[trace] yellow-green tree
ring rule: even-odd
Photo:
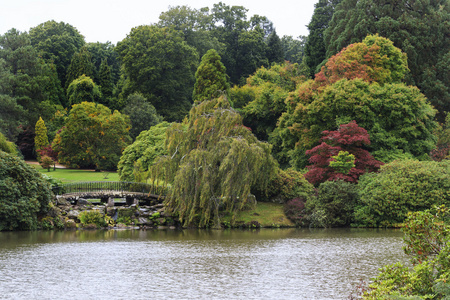
[[[35,150],[38,150],[49,145],[49,143],[47,133],[47,128],[44,121],[40,116],[39,119],[36,123],[35,128]]]
[[[191,109],[189,116],[183,123],[174,123],[167,131],[165,145],[168,155],[160,158],[150,171],[153,180],[162,180],[171,185],[170,193],[167,197],[165,203],[167,211],[178,213],[180,220],[184,226],[196,225],[202,227],[209,226],[220,227],[220,218],[223,213],[234,213],[242,209],[251,202],[250,191],[254,189],[262,191],[266,189],[271,178],[276,172],[277,164],[271,155],[271,148],[269,144],[258,141],[248,128],[242,125],[242,117],[232,109],[225,96],[208,101],[205,101]]]

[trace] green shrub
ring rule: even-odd
[[[268,191],[269,189],[268,198],[270,200],[278,199],[277,203],[278,202],[285,203],[289,200],[296,198],[301,198],[305,200],[305,201],[310,198],[314,191],[313,185],[308,182],[305,178],[303,174],[293,169],[282,170],[280,169],[277,175],[273,178],[269,184]]]
[[[439,205],[443,204],[450,205],[450,160],[445,160],[441,162],[406,160],[404,161],[396,161],[382,166],[379,173],[366,174],[361,177],[358,185],[360,197],[360,203],[355,211],[355,224],[362,226],[378,227],[393,226],[403,222],[410,211],[419,211],[431,208],[434,205]]]
[[[79,214],[78,219],[79,219],[81,224],[85,227],[93,227],[90,225],[94,225],[98,228],[106,227],[107,223],[104,216],[100,211],[96,210],[91,210],[87,211],[84,211]]]
[[[0,132],[0,150],[13,155],[17,155],[18,153],[17,149],[14,143],[7,140],[5,136]]]
[[[356,184],[341,180],[336,181],[328,181],[324,182],[319,185],[317,195],[306,203],[306,209],[308,213],[308,218],[313,226],[324,227],[336,227],[347,226],[351,224],[353,217],[354,210],[359,198]]]
[[[43,214],[48,210],[48,205],[51,199],[51,194],[50,186],[41,176],[39,172],[17,157],[13,156],[0,150],[0,231],[5,230],[25,230],[36,229],[38,224],[38,215]]]

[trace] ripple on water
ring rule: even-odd
[[[391,230],[291,230],[233,231],[224,232],[212,231],[184,231],[162,232],[154,231],[112,232],[104,231],[85,233],[64,232],[49,236],[44,233],[29,233],[37,237],[12,238],[10,232],[7,239],[0,232],[0,299],[226,299],[347,299],[354,285],[362,279],[367,280],[377,274],[379,268],[386,264],[405,259],[402,249],[401,233]],[[20,233],[21,237],[27,233]]]

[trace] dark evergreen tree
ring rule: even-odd
[[[94,77],[94,65],[92,62],[92,56],[85,45],[81,50],[73,55],[72,59],[67,71],[65,88],[67,89],[70,84],[76,79],[83,75],[92,78]]]
[[[326,49],[324,41],[324,32],[327,27],[328,29],[328,24],[332,18],[336,5],[340,3],[343,0],[319,0],[315,5],[315,9],[310,22],[307,27],[308,27],[309,33],[307,41],[305,45],[305,61],[310,70],[311,78],[315,74],[319,72],[318,67],[326,58]]]
[[[284,58],[284,60],[289,61],[289,62],[294,64],[295,63],[301,64],[303,60],[304,56],[304,52],[305,44],[307,40],[307,36],[299,36],[298,39],[295,39],[291,36],[283,36],[281,39],[281,43],[283,48]]]
[[[98,84],[102,93],[102,99],[101,103],[111,108],[111,109],[115,109],[114,104],[112,100],[113,92],[113,86],[111,70],[110,66],[107,64],[107,60],[106,59],[102,61],[98,74]]]
[[[267,51],[267,58],[269,62],[269,64],[276,63],[282,63],[284,60],[284,53],[282,44],[280,39],[275,30],[273,30],[271,34],[268,36],[267,43],[268,48]]]

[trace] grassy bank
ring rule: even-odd
[[[32,164],[39,172],[60,180],[64,183],[78,182],[87,181],[119,181],[119,176],[117,172],[96,172],[92,170],[69,169],[61,168],[57,168],[54,172],[52,167],[50,172],[49,172],[38,165]]]
[[[254,221],[258,222],[262,227],[293,227],[294,225],[285,215],[283,211],[283,205],[281,204],[274,203],[258,202],[254,210],[243,211],[239,212],[236,216],[236,225],[241,226],[248,224]],[[231,221],[231,217],[226,217],[222,220],[229,223]]]

